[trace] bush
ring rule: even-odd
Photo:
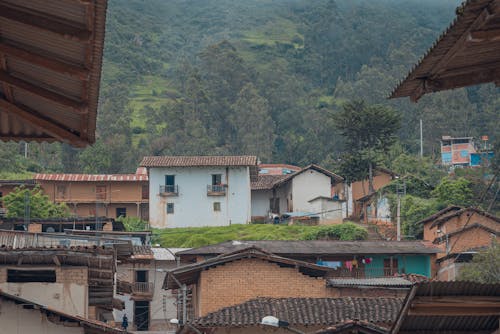
[[[148,223],[145,221],[137,217],[125,217],[121,216],[115,220],[124,224],[126,231],[144,231],[146,228]]]
[[[58,204],[51,202],[47,195],[44,195],[42,189],[38,186],[31,189],[22,186],[15,188],[14,191],[3,197],[3,201],[7,210],[7,217],[24,217],[25,213],[25,201],[29,201],[30,214],[30,218],[54,218],[67,217],[71,214],[66,204],[62,203]]]
[[[356,240],[366,240],[368,235],[367,230],[352,223],[342,223],[344,224],[328,226],[320,227],[319,229],[311,231],[304,236],[302,240],[343,240],[347,241]]]

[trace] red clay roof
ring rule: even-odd
[[[148,181],[148,175],[142,174],[36,174],[34,178],[37,181],[55,181],[78,182],[123,182],[144,181]]]
[[[259,174],[256,181],[255,182],[251,182],[251,189],[254,190],[267,190],[272,189],[275,183],[287,177],[287,175],[275,175]]]
[[[434,220],[431,226],[431,228],[442,225],[444,223],[450,219],[461,215],[466,212],[472,212],[486,217],[498,223],[500,223],[500,218],[496,216],[485,211],[480,210],[476,208],[470,207],[466,208],[461,208],[460,210],[456,210]]]
[[[145,156],[140,165],[142,167],[195,167],[218,166],[257,166],[257,156]]]

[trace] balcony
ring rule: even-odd
[[[227,186],[225,185],[207,185],[207,195],[210,196],[225,196],[226,194],[226,190]]]
[[[350,270],[346,268],[339,268],[331,272],[329,275],[330,278],[378,278],[396,276],[399,272],[397,268],[391,268],[387,267],[383,268],[381,267],[379,268],[354,268]]]
[[[154,284],[151,282],[133,282],[135,283],[131,283],[131,289],[132,295],[134,299],[142,299],[140,298],[148,299],[152,299],[154,292]]]
[[[166,196],[164,197],[171,196],[178,196],[178,185],[160,185],[160,189],[159,190],[160,196]]]

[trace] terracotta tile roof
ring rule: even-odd
[[[341,298],[259,298],[250,300],[241,304],[224,308],[194,320],[192,324],[199,327],[235,327],[258,326],[264,316],[272,315],[282,320],[289,322],[291,326],[303,325],[310,326],[318,325],[329,326],[342,323],[351,320],[363,320],[369,322],[389,325],[395,320],[401,308],[403,302],[403,298],[366,298],[345,297]]]
[[[132,254],[131,258],[134,259],[154,259],[154,254],[150,246],[136,245],[132,247]]]
[[[37,181],[41,181],[80,182],[121,182],[148,181],[148,174],[36,174],[33,179]]]
[[[439,226],[450,219],[461,215],[467,212],[467,213],[471,212],[480,215],[484,216],[498,223],[500,223],[500,218],[496,216],[485,211],[480,210],[476,208],[470,207],[468,208],[461,208],[460,210],[456,210],[445,215],[439,218],[434,220],[431,226],[431,228],[435,226]]]
[[[142,167],[195,167],[218,166],[257,166],[257,156],[145,156],[140,165]]]
[[[338,325],[327,327],[329,328],[322,329],[314,333],[317,334],[324,334],[347,333],[351,333],[374,334],[387,334],[389,330],[387,327],[383,327],[375,325],[369,322],[356,320],[350,320]]]
[[[463,209],[463,207],[457,206],[449,206],[441,210],[430,216],[429,216],[422,220],[416,223],[419,224],[425,224],[434,220],[451,212],[456,211]]]
[[[273,175],[259,174],[256,181],[255,182],[251,182],[251,189],[254,190],[265,190],[272,189],[276,182],[277,182],[287,177],[287,175]]]
[[[475,223],[466,226],[460,229],[447,234],[445,234],[441,236],[434,239],[433,243],[438,243],[445,242],[449,237],[466,232],[467,231],[478,228],[482,229],[492,234],[497,236],[500,235],[500,228],[496,230],[490,228],[479,223]]]

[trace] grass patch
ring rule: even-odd
[[[286,19],[277,19],[275,20],[271,20],[254,30],[245,33],[241,40],[248,43],[260,45],[274,46],[278,43],[288,43],[293,44],[295,48],[303,48],[303,36],[297,31],[297,27],[295,23]]]
[[[158,243],[163,247],[200,247],[219,243],[232,240],[314,240],[316,235],[320,239],[326,239],[355,240],[365,239],[367,234],[366,230],[350,223],[336,225],[335,231],[340,231],[338,235],[326,232],[331,230],[333,226],[305,226],[295,225],[291,226],[281,225],[259,224],[237,225],[218,227],[209,227],[187,228],[157,229],[153,231],[154,243]]]

